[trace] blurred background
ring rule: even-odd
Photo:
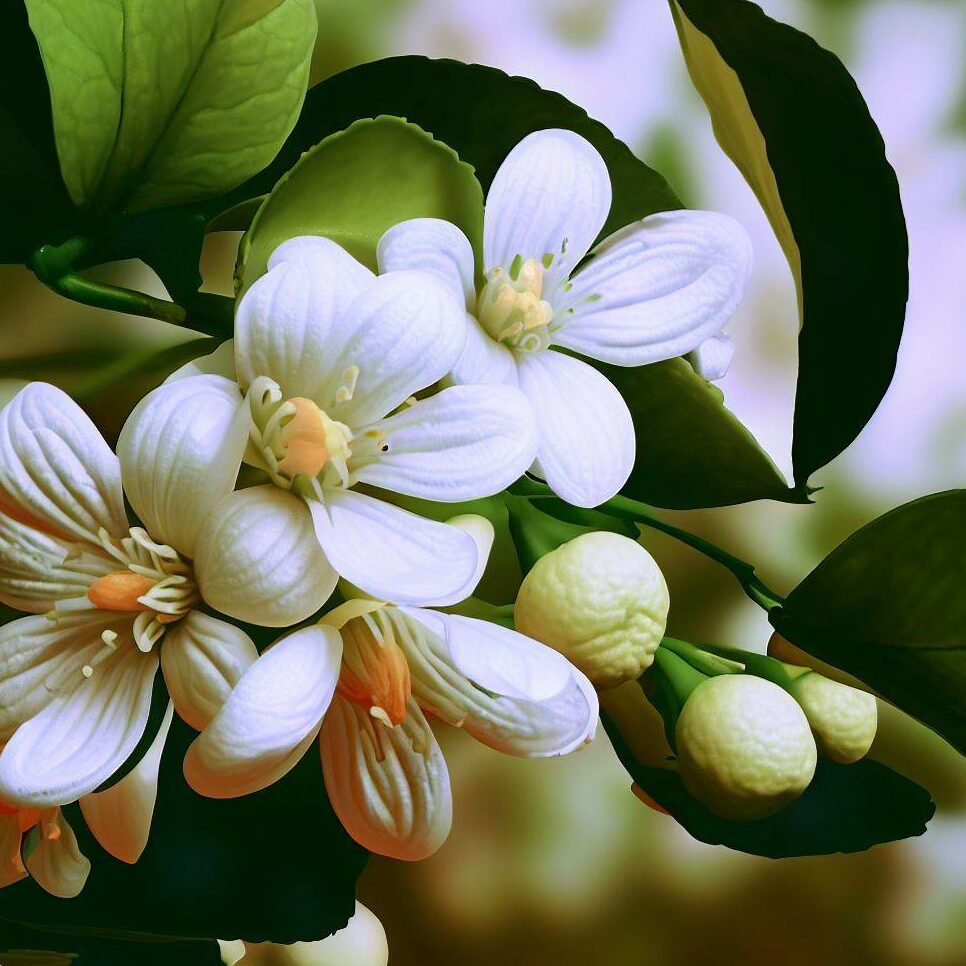
[[[525,763],[503,757],[454,732],[439,734],[451,768],[456,810],[454,832],[436,857],[415,867],[373,858],[361,881],[360,897],[385,923],[394,966],[509,963],[662,966],[772,962],[899,966],[959,966],[966,961],[966,764],[940,740],[912,722],[890,719],[893,763],[930,788],[940,807],[925,837],[855,855],[773,862],[699,844],[667,817],[641,805],[604,737],[570,760]],[[911,298],[896,378],[879,411],[855,445],[811,480],[824,488],[809,507],[764,503],[670,516],[757,564],[769,586],[785,593],[850,532],[899,503],[966,482],[966,5],[958,0],[766,0],[767,12],[806,31],[846,62],[869,103],[899,177],[911,241]],[[753,237],[756,261],[746,301],[728,328],[739,350],[722,386],[727,402],[785,471],[789,471],[797,328],[794,290],[786,263],[750,190],[715,143],[704,108],[688,81],[665,2],[651,0],[318,0],[321,23],[313,80],[358,63],[394,54],[421,53],[489,64],[528,77],[582,105],[666,176],[687,205],[722,210],[741,220]],[[91,349],[86,365],[53,373],[66,386],[84,385],[109,344],[118,353],[176,343],[185,335],[161,323],[113,317],[57,299],[22,269],[0,267],[0,374],[9,375],[13,359],[82,345]],[[763,650],[770,634],[762,612],[744,598],[727,573],[665,538],[645,537],[673,591],[669,634]],[[218,235],[205,250],[207,288],[228,294],[237,237]],[[111,278],[163,294],[148,271],[119,265]]]

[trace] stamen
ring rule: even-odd
[[[95,581],[88,590],[87,597],[96,608],[109,611],[136,612],[150,609],[150,605],[143,602],[144,596],[149,593],[157,581],[145,575],[127,570],[112,573]]]
[[[351,365],[342,373],[343,384],[337,388],[334,398],[336,403],[340,403],[350,401],[353,397],[360,372],[359,366]]]
[[[513,260],[508,274],[499,267],[490,271],[477,303],[477,316],[489,335],[497,341],[519,351],[536,351],[550,344],[549,328],[554,316],[553,306],[542,298],[545,267],[534,258],[524,259],[518,254]]]
[[[342,629],[344,643],[343,666],[338,685],[339,694],[366,709],[372,717],[388,727],[394,727],[406,720],[411,689],[410,669],[404,654],[392,636],[391,627],[387,634],[369,613],[351,620]]]

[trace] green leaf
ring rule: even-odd
[[[608,164],[614,199],[602,236],[656,211],[680,208],[681,204],[662,177],[640,160],[604,126],[557,93],[545,91],[528,79],[509,76],[492,68],[417,57],[397,57],[354,68],[329,79],[310,90],[299,122],[274,163],[231,196],[234,201],[264,192],[306,148],[331,131],[339,131],[357,117],[390,114],[407,117],[455,149],[461,158],[472,165],[485,188],[512,147],[528,133],[553,126],[575,130],[592,142]],[[599,366],[622,392],[634,415],[639,457],[626,492],[638,500],[673,508],[708,507],[764,498],[800,501],[804,496],[788,489],[780,473],[741,423],[723,406],[720,392],[708,384],[682,359],[635,369]]]
[[[219,195],[235,187],[270,161],[294,125],[304,96],[317,24],[313,0],[185,0],[176,4],[136,0],[25,0],[33,31],[39,43],[50,89],[57,147],[62,174],[75,204],[103,212],[120,207],[136,212]]]
[[[618,718],[605,708],[601,721],[622,763],[638,787],[655,803],[668,812],[695,838],[711,845],[720,845],[751,854],[774,858],[862,851],[879,844],[922,834],[935,809],[927,791],[884,765],[867,759],[846,767],[821,759],[811,784],[802,796],[777,814],[757,821],[732,821],[718,818],[686,790],[676,769],[661,766],[660,753],[646,747],[636,752],[637,736],[626,727],[653,727],[648,717],[639,718],[624,711]],[[660,736],[652,735],[648,740],[657,748]]]
[[[396,223],[412,217],[438,217],[458,225],[479,248],[482,241],[483,195],[471,167],[460,160],[452,150],[417,126],[397,117],[384,116],[361,121],[327,138],[306,153],[280,181],[261,206],[244,241],[240,254],[245,287],[265,272],[269,256],[284,240],[301,235],[322,235],[337,242],[374,270],[376,245],[383,232]]]
[[[348,837],[327,801],[318,752],[311,749],[288,776],[261,792],[231,800],[206,799],[189,790],[182,773],[183,755],[196,733],[175,717],[162,759],[158,800],[148,845],[139,862],[131,867],[106,855],[93,840],[76,805],[65,808],[82,850],[92,861],[92,873],[82,894],[68,903],[49,896],[29,879],[3,890],[3,917],[66,933],[119,935],[144,940],[170,938],[205,939],[242,936],[251,941],[289,942],[322,938],[345,925],[354,910],[354,884],[365,863],[366,853]],[[165,962],[181,962],[175,955]]]
[[[0,263],[22,263],[42,241],[61,241],[69,231],[74,215],[71,201],[60,175],[54,141],[49,94],[37,43],[29,29],[25,7],[19,2],[0,3],[0,192]]]
[[[635,425],[637,451],[633,471],[622,493],[652,505],[672,509],[686,509],[729,505],[765,498],[789,502],[808,502],[805,492],[789,489],[775,464],[744,425],[725,406],[722,391],[699,376],[685,359],[678,358],[637,368],[595,364],[621,392],[631,412]]]
[[[776,629],[796,646],[859,678],[888,700],[934,729],[956,748],[966,754],[966,554],[962,548],[966,528],[966,489],[933,494],[899,507],[860,529],[829,555],[787,598],[782,608],[769,615]]]
[[[687,66],[710,113],[718,141],[756,193],[785,252],[798,289],[801,320],[793,457],[796,480],[804,486],[810,474],[833,459],[855,439],[876,409],[893,377],[908,293],[907,237],[896,177],[887,160],[881,136],[854,81],[840,61],[805,34],[765,16],[759,7],[745,0],[670,0]]]

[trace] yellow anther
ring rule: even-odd
[[[90,586],[87,596],[91,603],[96,607],[103,610],[129,612],[138,612],[150,610],[150,606],[139,601],[155,586],[156,581],[150,577],[127,570],[112,573],[98,579]]]
[[[500,268],[492,270],[478,300],[477,313],[480,322],[492,338],[514,348],[528,350],[545,347],[549,342],[548,327],[553,317],[553,308],[543,297],[544,267],[532,257],[522,262],[516,275],[506,273]]]
[[[278,437],[279,460],[278,467],[280,472],[292,480],[299,475],[316,478],[329,462],[343,465],[351,454],[348,445],[348,431],[343,425],[333,420],[312,401],[303,397],[294,397],[287,401],[296,411],[280,430]]]

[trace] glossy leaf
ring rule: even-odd
[[[144,939],[182,938],[205,939],[242,936],[252,941],[288,942],[318,939],[345,925],[354,910],[354,884],[364,865],[366,853],[349,838],[326,800],[319,755],[311,750],[286,778],[261,792],[238,799],[219,801],[203,798],[189,789],[181,772],[184,753],[195,733],[175,717],[162,759],[158,801],[148,845],[137,865],[129,866],[110,857],[95,844],[76,805],[65,810],[83,851],[93,862],[86,889],[69,903],[49,897],[30,879],[3,890],[3,917],[78,934],[138,935]]]
[[[962,752],[966,753],[966,558],[962,545],[966,529],[966,489],[930,495],[895,509],[856,532],[821,562],[769,617],[778,631],[796,646],[856,676],[888,700],[934,729]]]
[[[300,235],[322,235],[339,243],[370,268],[376,269],[375,249],[380,236],[392,225],[412,217],[437,217],[456,223],[470,239],[482,243],[483,195],[471,167],[460,160],[451,148],[441,143],[416,125],[396,117],[384,116],[357,122],[346,130],[330,136],[306,153],[280,181],[261,206],[244,241],[240,255],[245,287],[264,273],[270,254],[285,240]]]
[[[920,786],[876,761],[865,760],[846,766],[821,759],[812,782],[801,797],[773,816],[755,821],[732,821],[718,818],[686,790],[676,770],[641,761],[634,751],[634,735],[622,733],[615,718],[604,711],[601,719],[620,760],[635,783],[651,801],[670,814],[695,838],[711,845],[723,845],[742,852],[773,858],[863,851],[875,845],[922,834],[935,809],[928,793]]]
[[[756,193],[786,254],[798,290],[802,324],[799,340],[799,373],[795,411],[793,458],[796,479],[802,487],[812,472],[829,462],[854,440],[876,409],[893,376],[908,294],[907,237],[895,173],[887,160],[881,136],[854,81],[838,59],[805,34],[767,17],[758,6],[745,0],[670,0],[684,55],[694,83],[709,109],[718,141]]]
[[[210,0],[189,0],[179,3],[146,3],[141,0],[26,0],[32,29],[39,43],[50,88],[57,147],[62,174],[75,204],[102,212],[118,207],[137,212],[217,195],[235,187],[270,161],[296,121],[305,91],[317,24],[313,0],[250,0],[244,4]]]

